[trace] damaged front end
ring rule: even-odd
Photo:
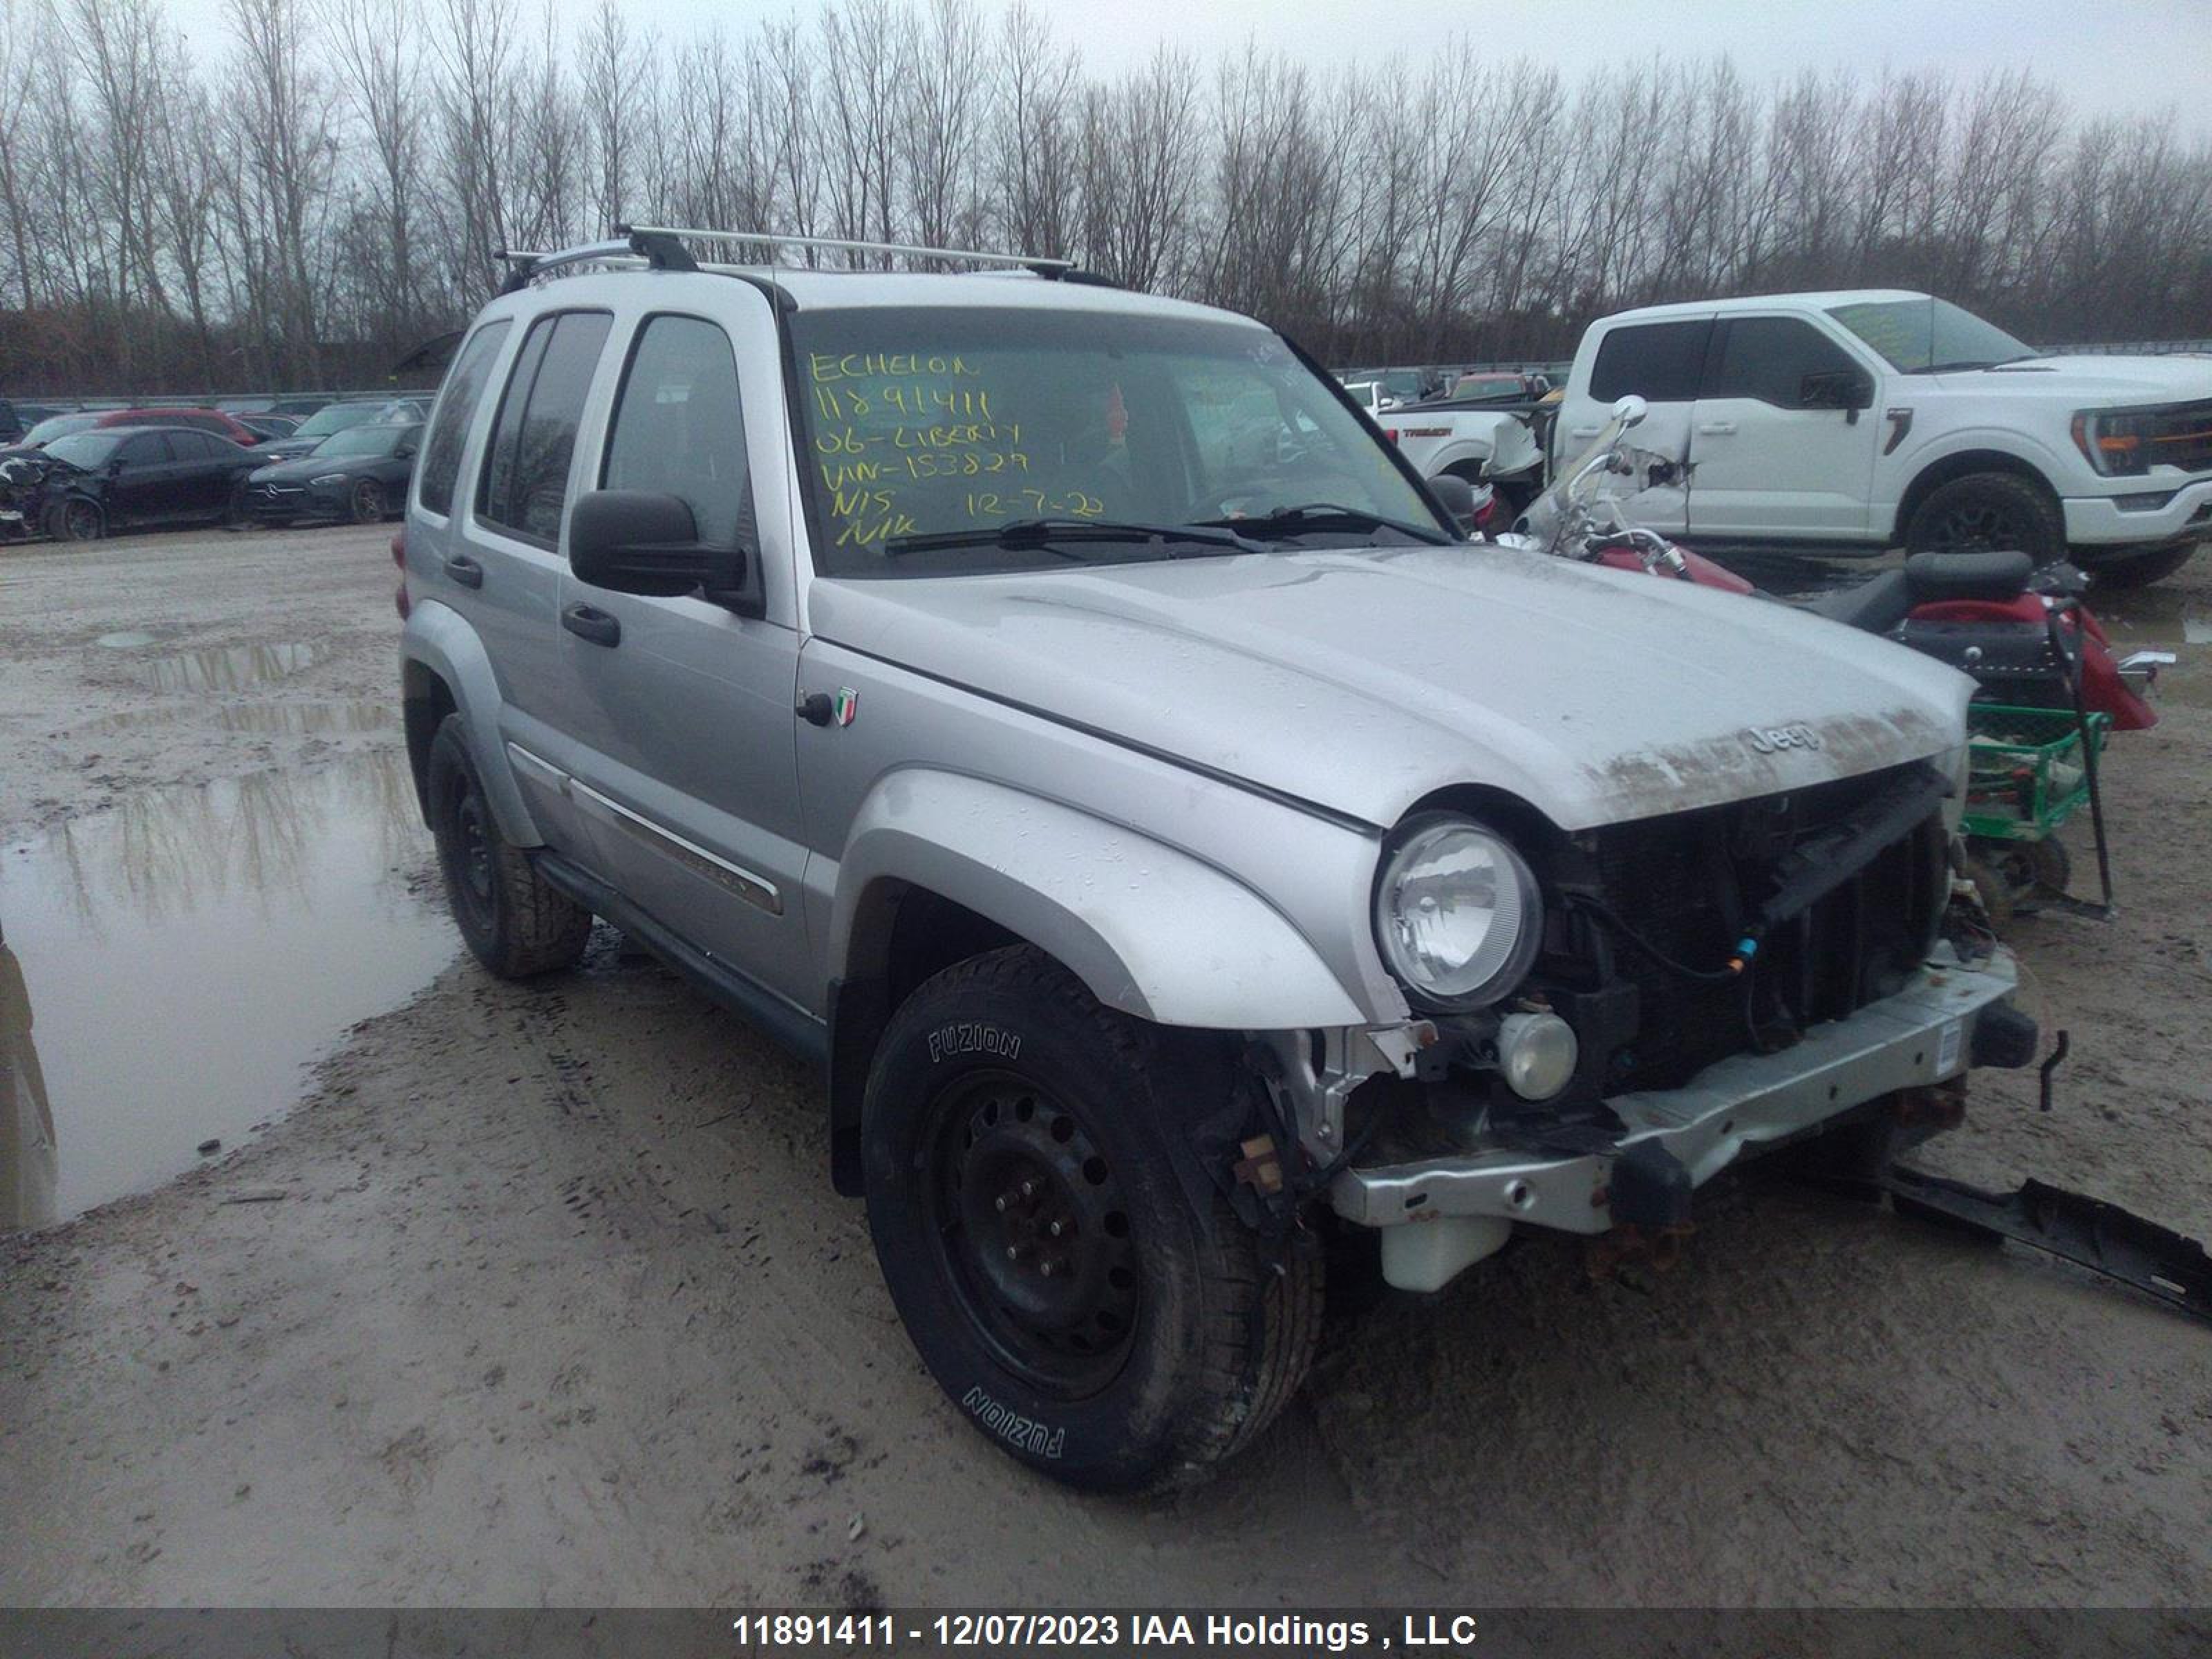
[[[1923,762],[1774,796],[1551,838],[1529,852],[1545,898],[1542,942],[1515,995],[1492,1007],[1376,1029],[1274,1034],[1258,1045],[1259,1070],[1306,1182],[1346,1222],[1382,1230],[1383,1275],[1399,1287],[1430,1291],[1502,1246],[1516,1224],[1605,1238],[1617,1249],[1666,1249],[1686,1225],[1692,1193],[1737,1160],[1883,1114],[1914,1139],[1954,1125],[1963,1110],[1963,1074],[1976,1066],[2020,1066],[2033,1060],[2036,1026],[2012,1007],[2014,963],[1982,926],[1968,889],[1954,893],[1945,775]]]

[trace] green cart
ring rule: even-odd
[[[1969,707],[1970,775],[1960,829],[1967,842],[1969,870],[1999,927],[2017,912],[2047,906],[2102,915],[2110,909],[2109,863],[2097,795],[2096,773],[2111,720],[2106,714],[1978,703]],[[2086,805],[2091,809],[2104,893],[2103,905],[2089,905],[2067,896],[2071,860],[2055,832]]]

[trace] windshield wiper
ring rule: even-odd
[[[887,557],[922,551],[982,546],[1042,550],[1063,558],[1079,559],[1085,556],[1057,543],[1161,543],[1223,547],[1242,552],[1266,552],[1267,548],[1229,530],[1202,525],[1164,526],[1066,517],[1047,517],[1011,520],[999,525],[889,538],[882,545]]]
[[[1437,530],[1337,503],[1318,501],[1277,508],[1256,516],[1201,521],[1209,526],[1235,525],[1249,532],[1294,534],[1329,522],[1361,528],[1394,530],[1431,545],[1455,545],[1453,538]]]

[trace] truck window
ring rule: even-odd
[[[512,325],[509,319],[501,319],[477,331],[457,357],[450,374],[445,397],[424,449],[421,465],[419,501],[424,508],[442,514],[449,514],[465,441],[498,349]]]
[[[502,398],[479,492],[477,517],[550,548],[559,537],[566,487],[581,409],[612,321],[609,313],[569,311],[539,319],[527,335]]]
[[[1592,374],[1589,395],[1602,403],[1633,393],[1651,401],[1692,401],[1696,397],[1713,320],[1706,318],[1681,321],[1626,325],[1610,330],[1601,343]]]
[[[730,341],[720,327],[696,318],[665,314],[647,319],[638,336],[617,398],[602,474],[601,487],[677,495],[690,506],[701,542],[714,546],[753,548],[757,543],[737,368]]]
[[[1809,375],[1857,373],[1858,366],[1846,352],[1808,324],[1798,319],[1749,317],[1723,320],[1717,349],[1698,395],[1705,398],[1738,398],[1761,401],[1785,410],[1811,407],[1803,396],[1804,381]]]

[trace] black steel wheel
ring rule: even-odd
[[[1013,1072],[988,1069],[968,1073],[937,1097],[929,1133],[931,1228],[962,1311],[1007,1369],[1043,1391],[1065,1398],[1084,1398],[1110,1380],[1127,1356],[1139,1321],[1140,1281],[1126,1198],[1109,1161],[1052,1093]]]
[[[1973,473],[1945,483],[1933,490],[1916,507],[1905,531],[1907,551],[2026,551],[2039,569],[2066,557],[2063,524],[2055,501],[2035,482],[2008,472]]]
[[[1235,1047],[1215,1036],[1155,1027],[1101,1006],[1068,970],[1033,948],[1018,945],[968,959],[926,980],[892,1013],[871,1059],[860,1129],[870,1231],[888,1290],[919,1354],[957,1411],[1001,1450],[1068,1485],[1117,1491],[1156,1486],[1188,1477],[1243,1449],[1261,1433],[1298,1387],[1319,1335],[1323,1267],[1308,1237],[1271,1246],[1242,1224],[1205,1176],[1177,1171],[1190,1127],[1233,1102]]]

